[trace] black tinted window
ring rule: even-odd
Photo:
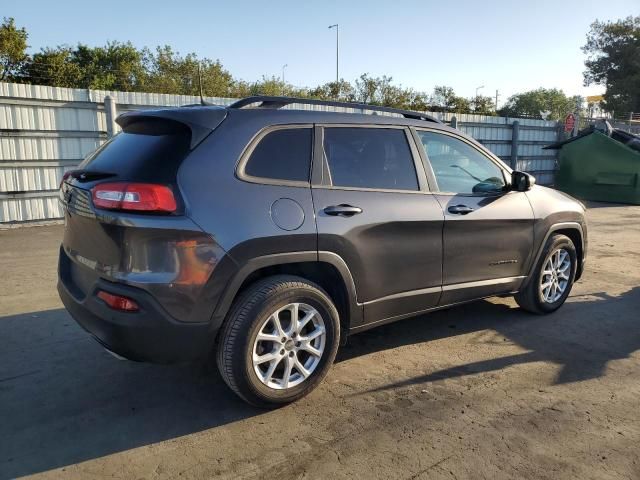
[[[246,165],[244,170],[247,175],[263,178],[296,181],[309,181],[311,155],[312,133],[311,128],[298,128],[294,129],[277,130],[267,134],[259,143],[252,153],[250,158]]]
[[[186,131],[178,130],[174,133],[168,132],[156,134],[121,132],[103,145],[95,152],[90,155],[79,165],[79,169],[96,172],[116,174],[119,180],[147,181],[158,183],[170,182],[174,181],[177,170],[181,162],[189,154],[190,134]]]
[[[412,155],[404,131],[397,129],[359,128],[326,128],[324,134],[324,149],[328,162],[333,186],[386,189],[413,190],[419,189]]]

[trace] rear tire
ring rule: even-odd
[[[340,331],[339,315],[329,296],[317,285],[303,278],[286,275],[278,275],[261,280],[250,286],[239,295],[232,307],[220,333],[217,348],[217,364],[223,379],[232,390],[249,404],[264,408],[272,408],[284,405],[300,399],[312,391],[325,377],[333,362],[339,345]]]
[[[547,240],[539,260],[525,288],[514,296],[515,300],[522,309],[535,314],[547,314],[553,312],[563,305],[570,293],[575,277],[577,265],[577,256],[575,246],[570,238],[561,234],[552,234]]]

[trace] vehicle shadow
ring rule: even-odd
[[[98,346],[69,316],[63,308],[0,318],[0,478],[11,478],[41,472],[245,420],[266,412],[246,405],[228,389],[210,364],[175,366],[163,366],[117,361]],[[531,315],[505,304],[482,301],[381,327],[352,337],[339,354],[338,362],[376,352],[468,333],[490,330],[497,333],[476,339],[481,342],[510,340],[525,349],[525,353],[482,361],[436,371],[425,365],[425,374],[404,381],[382,385],[377,391],[501,369],[513,365],[538,361],[553,362],[561,367],[556,384],[596,378],[603,375],[609,361],[626,357],[640,348],[640,324],[636,320],[640,297],[640,286],[616,297],[598,293],[572,298],[559,312],[546,316]]]
[[[428,370],[424,375],[385,385],[374,390],[385,390],[479,373],[493,371],[514,365],[541,361],[553,363],[561,367],[554,384],[562,384],[597,378],[605,374],[607,363],[612,360],[626,358],[640,348],[640,324],[637,320],[637,310],[640,305],[640,287],[636,287],[619,296],[612,296],[602,292],[572,298],[559,310],[549,315],[541,316],[529,314],[517,308],[487,301],[473,303],[371,330],[351,338],[348,348],[342,349],[338,362],[373,352],[487,329],[495,331],[496,335],[480,341],[503,341],[500,336],[528,351],[519,354],[486,360],[435,371]]]
[[[63,308],[0,318],[0,478],[13,478],[45,471],[201,431],[264,413],[247,405],[230,392],[211,364],[165,366],[119,361],[107,353],[76,324]]]

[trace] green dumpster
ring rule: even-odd
[[[620,141],[616,140],[597,130],[593,130],[585,134],[548,147],[559,149],[559,169],[556,175],[555,187],[580,199],[609,202],[640,204],[640,151],[626,145]]]

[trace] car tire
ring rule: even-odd
[[[547,240],[531,277],[525,287],[515,295],[515,300],[523,310],[540,315],[553,312],[563,305],[570,293],[575,277],[577,265],[577,256],[575,246],[570,238],[561,234],[552,234]]]
[[[264,408],[275,408],[298,400],[314,390],[327,374],[336,356],[340,337],[340,324],[338,312],[329,295],[318,285],[300,277],[285,275],[278,275],[263,279],[251,285],[240,294],[232,306],[219,335],[217,347],[217,365],[224,381],[236,394],[252,405]]]

